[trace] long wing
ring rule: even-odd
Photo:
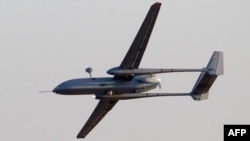
[[[161,3],[156,2],[158,3],[153,4],[148,12],[148,13],[133,42],[125,57],[119,67],[122,69],[129,69],[138,68],[145,50],[152,31],[161,5]],[[77,138],[85,138],[88,133],[98,124],[101,120],[113,107],[118,101],[119,100],[100,100],[100,101],[94,111],[90,117],[87,122],[77,136]],[[114,79],[127,79],[127,76],[115,76]]]
[[[131,46],[122,62],[119,67],[122,69],[131,69],[138,68],[149,40],[156,20],[160,9],[161,3],[157,2],[156,3],[152,5],[148,12],[146,17],[145,17],[144,21],[141,26]]]
[[[94,111],[86,123],[77,136],[77,138],[85,138],[88,133],[99,123],[102,119],[114,106],[118,101],[119,100],[100,100]]]

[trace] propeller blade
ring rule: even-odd
[[[161,89],[161,83],[159,81],[158,84],[159,89]]]
[[[161,89],[161,81],[163,81],[159,78],[157,78],[157,80],[158,84],[157,82],[159,89]]]

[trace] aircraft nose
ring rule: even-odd
[[[53,89],[54,94],[55,93],[59,93],[60,91],[60,89],[57,85],[57,87]]]
[[[54,93],[59,94],[67,94],[70,89],[71,89],[71,84],[70,86],[71,82],[72,81],[66,81],[64,82],[63,82],[55,87],[53,90]]]

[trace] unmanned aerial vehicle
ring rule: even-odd
[[[53,91],[55,93],[65,95],[83,95],[94,94],[96,99],[100,100],[92,114],[87,121],[77,136],[77,138],[85,138],[88,134],[104,117],[117,103],[119,100],[123,100],[141,98],[151,97],[168,96],[191,96],[195,100],[200,100],[207,99],[209,94],[209,90],[216,79],[218,75],[223,75],[223,53],[219,51],[215,51],[212,56],[207,66],[203,68],[197,69],[168,69],[162,68],[158,69],[150,68],[139,68],[140,63],[147,46],[152,31],[160,9],[161,3],[155,2],[150,8],[138,32],[127,53],[121,63],[118,67],[114,67],[107,71],[108,74],[113,75],[113,77],[105,77],[97,78],[91,76],[92,68],[87,68],[86,71],[90,74],[90,78],[82,78],[69,80],[62,83],[57,86]],[[148,93],[147,91],[154,89],[158,86],[160,87],[161,79],[156,76],[156,74],[163,73],[169,73],[172,72],[200,72],[198,79],[194,85],[193,89],[189,92],[185,93]]]

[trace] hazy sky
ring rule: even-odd
[[[0,140],[7,141],[23,140],[32,141],[77,141],[76,136],[94,109],[98,101],[89,96],[64,96],[51,93],[37,93],[42,90],[52,90],[55,86],[63,81],[74,78],[89,77],[84,71],[86,67],[92,66],[95,70],[93,77],[109,76],[105,72],[110,68],[119,65],[133,40],[149,8],[156,1],[112,0],[107,1],[65,0],[0,0],[0,107]],[[217,79],[210,92],[209,100],[195,102],[189,97],[171,97],[153,98],[124,101],[120,101],[85,139],[89,141],[107,140],[122,141],[150,141],[154,140],[161,141],[169,140],[174,141],[186,140],[199,141],[223,141],[223,124],[250,124],[250,66],[249,62],[250,58],[250,0],[170,0],[166,1],[160,0],[162,6],[150,41],[140,67],[165,68],[200,68],[206,66],[214,50],[224,51],[225,74]],[[191,90],[197,78],[200,73],[177,73],[157,75],[162,78],[162,90],[156,89],[155,92],[185,92]]]

